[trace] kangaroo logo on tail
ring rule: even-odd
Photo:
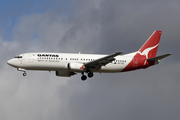
[[[143,51],[142,52],[138,51],[137,53],[138,53],[143,56],[146,56],[146,59],[148,59],[148,55],[151,50],[155,48],[160,44],[158,42],[158,44],[152,47],[147,48]],[[146,60],[145,59],[144,66],[146,64]]]

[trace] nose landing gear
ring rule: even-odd
[[[26,70],[21,68],[17,68],[18,72],[19,71],[25,72],[23,74],[23,76],[26,76],[27,75]]]
[[[23,76],[26,76],[28,74],[25,72],[24,71]]]

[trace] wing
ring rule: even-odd
[[[85,63],[84,66],[89,70],[93,70],[91,69],[97,70],[101,68],[101,66],[104,66],[111,62],[115,60],[115,58],[113,57],[115,57],[123,53],[124,52],[117,52],[115,53],[110,55],[97,59],[96,60]]]

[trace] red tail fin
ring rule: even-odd
[[[129,64],[122,70],[122,72],[127,71],[133,70],[141,68],[146,68],[150,66],[155,64],[154,60],[152,63],[151,61],[149,62],[146,60],[154,57],[156,57],[157,50],[158,48],[161,35],[162,31],[154,31],[154,32],[148,39],[140,49],[136,53],[133,57]]]
[[[139,50],[138,52],[141,54],[142,54],[146,55],[147,59],[150,58],[157,56],[156,55],[159,44],[160,39],[162,31],[154,31],[154,32],[148,39],[144,44]]]

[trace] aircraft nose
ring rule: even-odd
[[[13,67],[15,67],[19,65],[19,61],[12,59],[11,59],[7,61],[7,64]]]
[[[7,63],[8,65],[12,65],[13,63],[12,59],[8,60]]]
[[[16,68],[19,67],[21,67],[22,63],[21,64],[21,60],[17,59],[13,59],[15,58],[8,60],[7,63],[9,65]]]

